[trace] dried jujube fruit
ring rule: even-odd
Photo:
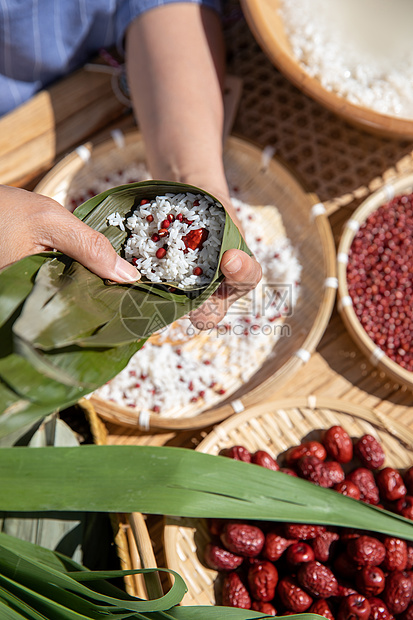
[[[294,466],[302,457],[307,456],[313,456],[322,461],[324,461],[327,455],[326,449],[320,442],[314,441],[309,441],[303,443],[298,446],[294,446],[288,450],[285,455],[285,460],[288,467]]]
[[[271,603],[259,601],[253,601],[251,608],[253,610],[267,615],[268,616],[276,616],[277,612],[275,608]]]
[[[346,463],[352,460],[353,454],[353,444],[350,437],[343,427],[337,425],[328,429],[323,435],[322,441],[328,455],[334,460],[340,463]]]
[[[334,545],[339,539],[339,535],[335,532],[327,531],[321,533],[315,538],[310,541],[314,554],[315,559],[320,562],[328,562],[330,558],[331,549]]]
[[[287,576],[280,580],[277,587],[277,592],[282,603],[287,609],[297,613],[301,613],[306,611],[311,606],[313,599],[302,589],[294,578],[290,576]]]
[[[395,468],[387,467],[378,472],[376,476],[376,482],[379,489],[380,495],[385,501],[395,501],[400,499],[406,495],[406,489],[401,475]]]
[[[338,590],[338,582],[332,571],[325,565],[316,561],[301,564],[297,576],[298,583],[312,596],[318,598],[328,598],[336,595]]]
[[[222,605],[247,609],[251,609],[251,598],[239,575],[235,572],[231,572],[226,575],[223,582],[222,595]]]
[[[369,434],[365,434],[355,443],[354,450],[356,455],[360,460],[363,466],[371,470],[380,468],[383,464],[385,459],[385,455],[382,447],[375,437]]]
[[[285,534],[288,539],[304,540],[308,540],[316,537],[321,533],[326,531],[326,527],[321,525],[304,524],[294,523],[288,523],[284,525],[285,530]]]
[[[230,448],[226,448],[220,451],[220,455],[223,456],[234,459],[234,460],[238,460],[250,463],[251,461],[251,454],[248,449],[243,446],[238,445]]]
[[[288,563],[292,566],[297,566],[302,563],[307,562],[313,561],[315,558],[314,552],[311,546],[304,542],[297,542],[292,545],[287,549],[286,554],[286,559]]]
[[[324,469],[324,475],[328,481],[328,488],[332,487],[338,484],[343,482],[345,478],[345,475],[342,467],[339,462],[335,461],[328,461],[324,463],[323,471]]]
[[[365,566],[356,573],[356,587],[360,593],[367,597],[375,597],[379,595],[383,592],[385,585],[385,576],[382,570],[377,566]]]
[[[295,539],[288,539],[276,532],[270,531],[265,537],[263,552],[264,557],[269,560],[274,562],[278,560],[283,554],[289,546],[297,542]]]
[[[379,494],[379,490],[376,484],[373,473],[369,469],[360,467],[348,473],[346,479],[354,483],[360,489],[360,499],[365,502],[371,504],[376,505],[380,502]]]
[[[204,559],[205,563],[211,568],[218,571],[233,571],[241,565],[244,559],[243,557],[235,554],[220,546],[209,543],[205,548]]]
[[[318,599],[313,603],[307,613],[313,613],[324,617],[328,620],[335,620],[335,619],[330,606],[325,599]]]
[[[337,620],[368,620],[371,608],[367,598],[360,594],[352,594],[342,599],[337,616]]]
[[[248,572],[248,582],[250,591],[254,599],[265,602],[269,602],[274,598],[276,586],[278,582],[278,573],[276,567],[269,561],[255,562],[250,568]]]
[[[361,498],[361,494],[360,490],[357,485],[349,480],[347,479],[334,485],[334,490],[344,495],[352,498],[358,500]]]
[[[406,569],[407,565],[407,545],[405,541],[396,537],[386,536],[383,539],[383,543],[385,547],[385,558],[382,565],[384,570],[391,572],[392,571],[402,571]]]
[[[255,557],[260,553],[264,545],[265,537],[261,529],[256,526],[245,523],[232,523],[230,522],[225,525],[220,537],[224,547],[233,553],[247,557]]]
[[[370,536],[364,535],[350,541],[347,546],[347,553],[351,560],[359,566],[377,566],[381,564],[385,557],[385,547],[378,539]]]
[[[402,572],[393,572],[388,575],[382,597],[390,613],[397,615],[405,611],[409,605],[413,591],[413,585],[412,581],[406,573]]]
[[[393,620],[393,617],[388,610],[384,602],[380,599],[376,597],[370,597],[368,600],[370,604],[370,613],[369,620]]]
[[[404,517],[413,520],[413,496],[406,495],[397,502],[396,507],[396,511]]]
[[[278,464],[272,456],[267,452],[263,450],[259,450],[252,454],[251,461],[252,463],[277,472],[280,468]]]

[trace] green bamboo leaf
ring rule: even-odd
[[[92,275],[86,268],[66,257],[62,256],[45,263],[38,272],[32,292],[27,299],[20,315],[13,326],[14,334],[35,346],[48,350],[53,349],[60,340],[56,340],[55,333],[60,334],[65,331],[69,334],[62,342],[60,346],[67,346],[74,343],[76,339],[71,336],[71,325],[76,325],[76,334],[89,335],[101,325],[107,323],[118,310],[117,306],[110,307],[111,294],[107,295],[109,304],[105,303],[104,294],[109,289],[103,286],[103,296],[93,283],[103,284],[101,279],[96,276],[92,278],[87,278],[87,274]],[[71,305],[65,304],[64,299],[70,296],[81,303]]]
[[[88,573],[81,571],[74,574],[77,579],[72,577],[70,573],[63,573],[53,569],[19,556],[4,547],[0,556],[0,583],[6,579],[11,580],[43,596],[51,595],[54,601],[59,604],[64,604],[70,600],[72,608],[81,613],[93,608],[93,604],[103,604],[113,607],[113,611],[155,611],[167,609],[179,603],[186,591],[186,587],[182,578],[175,572],[161,569],[174,575],[174,584],[168,592],[158,599],[147,601],[136,599],[126,599],[122,600],[100,593],[85,586],[81,581],[91,580],[101,580],[103,576],[108,575],[116,577],[121,576],[123,571],[99,572],[92,572]],[[137,569],[122,574],[134,574],[156,571],[158,569]],[[86,597],[83,601],[81,597]]]
[[[97,619],[102,617],[102,613],[95,612],[93,604],[87,602],[80,598],[70,594],[60,588],[56,587],[54,583],[50,588],[50,595],[44,595],[30,588],[19,582],[6,577],[0,574],[0,584],[13,596],[24,603],[25,607],[37,612],[41,613],[44,618],[52,618],[62,620],[72,620]],[[55,599],[63,599],[63,603],[57,600]]]
[[[45,253],[27,257],[18,262],[7,267],[0,272],[0,326],[4,324],[17,309],[29,294],[33,286],[33,278],[41,266],[47,259],[49,254]]]
[[[46,566],[61,572],[88,570],[74,560],[59,553],[33,543],[29,541],[22,540],[9,535],[0,531],[0,549],[4,548],[14,553],[19,556],[23,557],[36,563],[40,563]]]
[[[413,541],[413,523],[400,516],[317,486],[307,481],[245,463],[180,448],[141,446],[82,446],[78,448],[39,448],[35,451],[28,451],[23,448],[0,448],[0,482],[4,509],[14,511],[53,510],[83,510],[111,512],[141,512],[176,516],[234,518],[313,523],[360,528],[403,538]]]
[[[39,405],[22,398],[14,392],[7,389],[0,381],[0,439],[13,434],[27,430],[35,423],[47,415],[53,412],[53,408],[51,409],[50,405]]]
[[[0,612],[2,620],[21,620],[22,618],[28,620],[46,620],[44,615],[37,613],[17,597],[14,596],[2,588],[0,588]]]
[[[35,404],[46,405],[52,410],[58,408],[62,402],[66,402],[70,400],[78,401],[84,391],[81,385],[76,384],[69,386],[50,378],[45,382],[45,375],[25,358],[15,353],[0,358],[0,377],[14,392],[24,399],[29,400]]]

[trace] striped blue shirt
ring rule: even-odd
[[[182,0],[0,0],[0,115],[5,114],[28,99],[40,89],[85,63],[88,58],[103,47],[109,47],[115,44],[121,45],[127,27],[134,18],[146,11],[157,6]],[[219,0],[183,0],[201,4],[219,11]]]

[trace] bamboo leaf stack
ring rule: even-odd
[[[159,323],[149,322],[151,317],[160,316],[162,326],[166,326],[200,305],[217,289],[223,278],[218,266],[211,282],[204,286],[181,287],[175,282],[166,282],[161,285],[143,279],[133,286],[107,283],[71,258],[56,252],[49,252],[25,258],[3,270],[0,277],[0,437],[27,426],[56,409],[67,407],[109,380],[121,371],[150,335],[160,327]],[[223,208],[213,197],[192,186],[158,181],[149,181],[112,188],[92,198],[76,209],[75,215],[108,238],[117,252],[121,253],[128,233],[108,224],[108,216],[116,211],[123,217],[138,206],[142,199],[152,199],[160,195],[185,192],[202,193]],[[238,229],[227,214],[219,259],[226,250],[233,248],[249,251]]]

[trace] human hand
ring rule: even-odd
[[[132,265],[117,255],[109,241],[105,236],[86,225],[53,199],[21,189],[0,185],[0,212],[2,224],[0,231],[0,269],[26,256],[54,249],[58,250],[79,262],[100,277],[121,283],[131,283],[140,279],[140,274]]]
[[[192,323],[198,330],[211,329],[221,321],[232,304],[255,288],[261,279],[262,275],[262,269],[257,260],[240,250],[232,249],[224,253],[221,261],[220,268],[225,278],[223,282],[215,293],[201,306],[188,315]],[[213,195],[220,200],[239,229],[243,233],[240,223],[233,208],[229,197],[216,191]]]

